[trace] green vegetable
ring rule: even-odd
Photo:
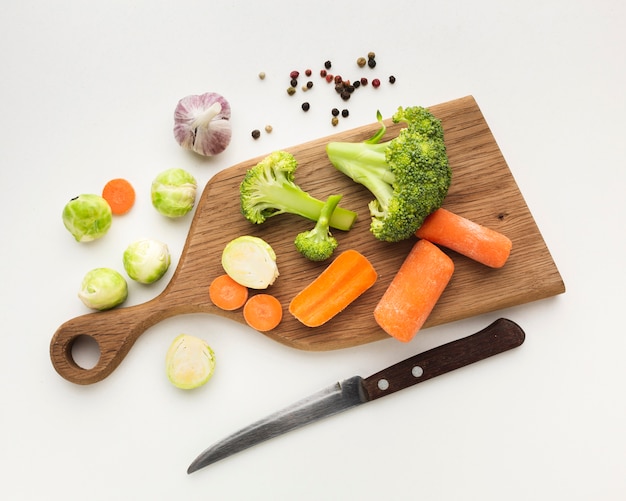
[[[274,283],[279,274],[276,262],[276,255],[272,247],[261,238],[247,235],[238,237],[230,241],[225,247],[222,254],[222,265],[226,273],[239,284],[254,289],[265,289]]]
[[[172,218],[182,217],[194,208],[197,188],[197,183],[194,177],[189,173],[183,169],[177,168],[173,168],[162,172],[154,179],[151,188],[151,198],[153,206],[163,215]]]
[[[108,310],[122,303],[127,299],[128,293],[127,283],[121,274],[114,270],[107,268],[97,268],[88,272],[83,279],[78,295],[81,300],[87,307],[97,310]]]
[[[138,282],[145,284],[149,284],[158,280],[165,274],[169,267],[171,262],[171,257],[167,245],[158,241],[150,239],[146,239],[133,242],[128,246],[123,255],[123,265],[129,277]]]
[[[400,107],[392,117],[393,123],[406,123],[396,138],[380,143],[386,129],[379,111],[377,116],[382,128],[370,139],[362,143],[332,142],[327,145],[327,155],[333,165],[356,182],[364,185],[376,198],[368,204],[372,219],[370,229],[374,236],[380,240],[393,242],[411,238],[429,214],[441,206],[451,184],[451,175],[441,123],[426,108],[412,107],[404,109]]]
[[[241,210],[246,219],[253,223],[258,224],[265,222],[267,218],[280,214],[287,213],[295,214],[314,221],[318,221],[324,202],[313,197],[298,186],[294,180],[297,162],[293,155],[285,151],[274,151],[256,165],[248,170],[240,186],[240,192]],[[356,213],[338,207],[333,213],[330,223],[331,227],[343,230],[349,230],[356,219]]]
[[[202,386],[212,377],[215,367],[215,357],[214,353],[208,344],[201,339],[185,334],[181,334],[175,338],[168,350],[166,356],[166,374],[171,383],[177,387],[185,390],[192,389]]]
[[[107,201],[100,196],[93,194],[82,194],[70,200],[65,206],[62,213],[62,219],[65,227],[74,237],[77,242],[86,242],[95,240],[104,236],[110,228],[112,221],[112,211]]]
[[[312,261],[323,261],[331,257],[338,244],[337,240],[331,235],[329,226],[330,218],[337,205],[342,197],[341,195],[331,195],[324,205],[319,218],[315,226],[312,230],[303,232],[298,234],[294,242],[297,249],[303,256]]]

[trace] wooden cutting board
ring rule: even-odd
[[[221,251],[230,240],[240,235],[254,235],[262,238],[275,248],[280,275],[269,291],[282,302],[285,312],[284,319],[277,329],[263,334],[290,347],[306,350],[330,350],[350,347],[383,339],[388,336],[375,324],[372,311],[415,241],[380,243],[370,234],[367,204],[373,197],[368,191],[334,169],[326,157],[325,146],[329,141],[361,141],[370,137],[380,127],[375,123],[286,149],[294,154],[299,163],[296,181],[303,188],[321,200],[334,193],[344,194],[340,206],[356,211],[360,216],[350,232],[333,231],[341,250],[357,249],[371,261],[379,276],[377,283],[354,303],[322,327],[306,328],[287,312],[290,300],[329,264],[309,262],[298,254],[292,243],[297,233],[312,228],[313,223],[291,215],[275,216],[262,225],[252,225],[240,214],[238,188],[245,171],[257,163],[262,157],[251,159],[220,172],[208,182],[200,198],[178,266],[167,288],[154,300],[138,305],[84,315],[62,324],[52,338],[50,349],[52,363],[61,376],[75,383],[88,384],[101,380],[114,370],[140,335],[151,326],[165,318],[180,314],[205,312],[223,316],[245,324],[241,311],[227,312],[218,309],[209,300],[208,287],[213,278],[222,273]],[[564,293],[564,283],[519,189],[475,100],[469,96],[430,107],[431,112],[442,120],[453,179],[444,207],[506,235],[514,242],[511,256],[503,269],[490,269],[448,250],[457,267],[451,281],[424,327],[432,326]],[[78,366],[71,357],[72,345],[79,335],[89,335],[98,342],[101,357],[95,367],[87,370]],[[388,119],[386,139],[396,136],[400,127]]]

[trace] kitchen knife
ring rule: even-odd
[[[521,327],[511,320],[500,318],[479,332],[461,339],[450,342],[404,360],[364,379],[359,376],[355,376],[326,388],[242,429],[208,448],[193,461],[187,470],[188,474],[257,444],[323,418],[390,394],[451,371],[519,346],[524,342],[525,334]]]

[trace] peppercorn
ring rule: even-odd
[[[341,113],[342,117],[344,117],[344,118],[349,116],[349,110],[347,109],[343,109]]]
[[[334,82],[337,84],[341,83],[343,81],[341,76],[340,75],[336,75],[334,78]]]
[[[253,139],[255,139],[255,140],[259,138],[261,133],[260,132],[258,129],[254,129],[251,134]]]
[[[294,95],[296,93],[296,89],[292,86],[291,86],[287,89],[287,93],[290,95]]]
[[[374,88],[378,88],[380,85],[380,81],[379,79],[375,79],[372,81],[372,85]]]
[[[390,84],[394,84],[396,81],[396,80],[395,76],[391,75],[390,77],[389,75],[389,82]]]
[[[357,65],[360,67],[364,67],[366,64],[366,59],[363,57],[359,57],[357,60]]]
[[[325,78],[328,83],[332,82],[334,78],[332,74],[327,74]]]
[[[299,76],[299,72],[295,70],[290,72],[290,78],[293,79],[297,79]]]
[[[376,56],[374,52],[369,52],[367,56],[369,60],[370,59],[375,59]]]
[[[337,116],[338,116],[340,112],[337,108],[333,108],[331,111],[331,114],[336,117]]]
[[[325,69],[321,69],[323,70],[320,70],[320,75],[323,79],[324,78],[327,76],[327,71]]]
[[[307,81],[306,86],[308,89],[312,88],[314,84],[313,83],[312,81]]]
[[[368,79],[364,77],[363,76],[360,80],[360,84],[364,86],[368,85]]]
[[[355,89],[359,87],[360,87],[361,83],[360,80],[355,80],[352,84]]]
[[[307,76],[311,76],[312,72],[312,70],[310,69],[306,69],[305,71],[305,75]]]
[[[351,95],[347,90],[346,92],[345,90],[341,92],[340,97],[345,101],[349,100],[351,96]]]
[[[333,117],[331,120],[332,125],[335,126],[338,124],[338,119],[337,117]]]
[[[290,83],[291,87],[295,87],[294,88],[298,85],[298,83],[297,79],[293,78],[294,79],[291,79]]]
[[[271,133],[273,131],[273,127],[269,124],[265,126],[265,130],[267,133]]]
[[[332,65],[331,61],[330,60],[326,60],[328,61],[325,61],[324,66],[326,69],[330,69]]]
[[[263,71],[258,74],[259,79],[264,80],[266,76],[265,71],[264,73]]]
[[[310,106],[309,102],[303,102],[301,106],[303,111],[307,112],[310,108]]]
[[[370,68],[374,68],[376,65],[376,60],[374,59],[368,59],[368,61],[367,63]]]

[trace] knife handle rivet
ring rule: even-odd
[[[377,383],[378,388],[382,391],[386,391],[389,387],[389,383],[387,379],[379,379]]]
[[[416,365],[416,366],[413,367],[411,372],[414,377],[418,378],[422,376],[424,371],[422,367]]]

